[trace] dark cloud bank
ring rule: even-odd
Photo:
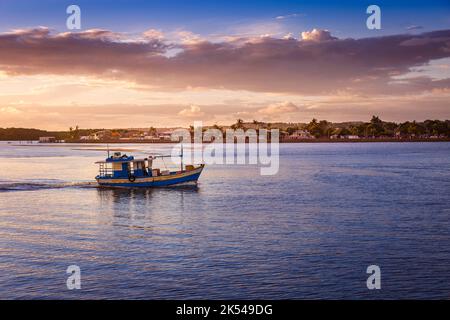
[[[0,69],[10,74],[32,74],[89,75],[107,78],[135,81],[145,87],[163,90],[173,90],[196,87],[302,94],[333,94],[342,91],[358,94],[392,94],[415,93],[436,88],[445,89],[450,88],[450,78],[437,81],[425,76],[398,80],[398,76],[407,74],[412,67],[424,66],[432,60],[450,57],[450,30],[435,31],[416,35],[406,34],[360,39],[339,39],[322,34],[302,40],[292,39],[277,39],[268,37],[234,40],[215,43],[206,40],[188,44],[173,44],[159,38],[135,40],[125,39],[123,35],[103,30],[94,30],[75,33],[52,33],[47,28],[29,29],[0,34]],[[182,50],[175,55],[166,54],[174,49]]]

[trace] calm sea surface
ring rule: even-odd
[[[280,173],[275,176],[260,176],[257,166],[207,166],[200,179],[198,187],[144,190],[118,190],[98,189],[91,185],[98,167],[93,162],[105,158],[105,152],[87,149],[102,147],[98,145],[65,145],[29,146],[0,142],[0,299],[100,299],[209,299],[400,298],[450,298],[450,143],[286,144],[280,146]],[[366,267],[373,264],[381,267],[382,290],[369,291],[366,286]],[[66,268],[70,265],[80,265],[82,290],[69,291],[66,286]],[[135,155],[169,150],[170,145],[121,145],[118,147],[136,149]]]

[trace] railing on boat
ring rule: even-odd
[[[112,177],[114,172],[112,168],[105,166],[105,164],[101,163],[100,162],[99,172],[99,176],[104,177]]]
[[[109,165],[105,163],[100,163],[99,166],[99,176],[102,177],[114,177],[114,172],[116,171],[112,168],[107,166]],[[129,167],[127,171],[129,175],[135,175],[135,168],[131,167]],[[147,170],[146,168],[145,172]]]

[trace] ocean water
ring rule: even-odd
[[[260,176],[258,166],[206,166],[197,188],[172,188],[145,190],[126,190],[100,189],[91,184],[98,168],[93,163],[105,157],[105,152],[96,150],[102,145],[21,145],[0,142],[0,299],[402,299],[450,299],[450,143],[374,143],[284,144],[280,146],[280,172],[274,176]],[[167,152],[171,145],[119,145],[137,155],[151,152]],[[68,290],[66,268],[77,264],[81,270],[81,290]],[[381,269],[381,290],[367,290],[368,265],[378,265]]]

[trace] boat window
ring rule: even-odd
[[[113,170],[116,171],[121,171],[122,169],[122,164],[117,162],[113,163],[112,162]]]
[[[133,162],[134,169],[144,169],[145,167],[145,166],[144,162],[135,162],[134,164]]]

